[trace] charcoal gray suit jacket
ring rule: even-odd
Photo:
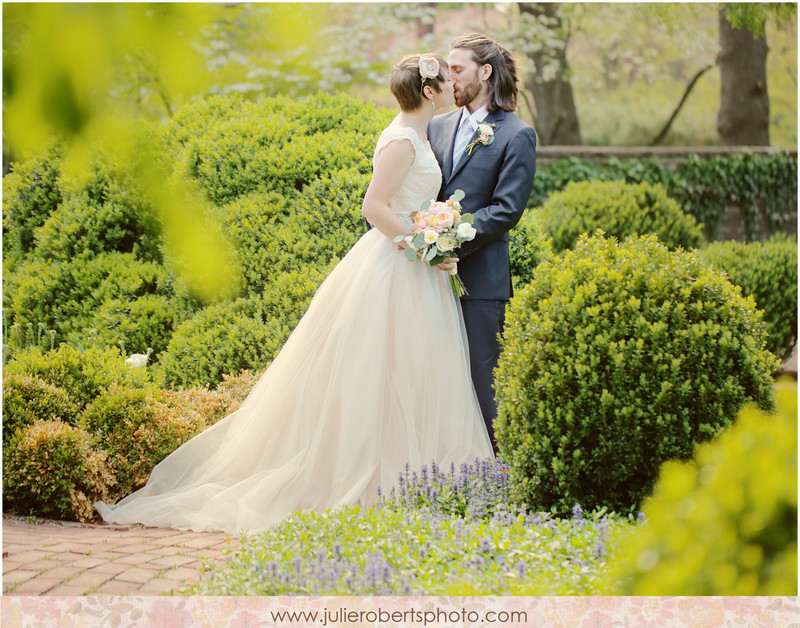
[[[434,117],[428,127],[429,141],[442,170],[443,181],[438,200],[446,200],[458,189],[463,190],[462,213],[471,213],[475,216],[476,239],[465,244],[457,251],[460,258],[457,268],[469,294],[462,299],[507,300],[513,296],[509,263],[509,232],[521,219],[530,195],[534,179],[537,140],[533,128],[512,113],[501,111],[488,114],[484,121],[494,124],[494,141],[488,145],[477,144],[469,155],[465,153],[454,170],[452,153],[456,132],[462,113],[460,109]],[[472,139],[477,138],[477,130]]]

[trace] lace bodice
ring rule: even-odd
[[[415,159],[409,172],[400,188],[390,201],[390,206],[395,213],[401,215],[417,211],[425,200],[436,199],[440,190],[442,179],[441,171],[430,145],[422,140],[414,129],[393,123],[382,132],[377,142],[373,159],[373,167],[380,150],[392,141],[410,140],[415,153]]]

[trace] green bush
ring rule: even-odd
[[[33,247],[35,230],[40,227],[62,201],[62,195],[59,185],[61,154],[60,147],[53,145],[42,151],[40,155],[35,156],[22,163],[14,163],[10,173],[3,177],[3,227],[4,259],[9,257],[17,258],[29,252]]]
[[[92,449],[92,437],[82,429],[70,426],[58,420],[52,421],[38,420],[14,435],[8,447],[3,447],[3,495],[4,509],[8,512],[26,515],[31,514],[58,519],[88,521],[92,519],[92,502],[99,500],[108,500],[117,495],[110,491],[114,483],[113,476],[107,462],[105,452]]]
[[[530,284],[516,295],[508,307],[501,357],[495,373],[498,414],[495,427],[502,458],[508,462],[518,499],[535,509],[569,510],[576,502],[588,510],[602,505],[623,512],[635,507],[650,492],[661,463],[669,458],[689,458],[698,442],[708,440],[730,423],[742,405],[752,399],[768,409],[772,399],[772,376],[779,363],[765,348],[766,333],[752,299],[745,299],[723,275],[714,271],[694,252],[670,251],[653,236],[630,237],[623,243],[600,235],[584,238],[560,260],[542,263]]]
[[[234,296],[257,300],[265,292],[268,315],[248,316],[247,328],[228,335],[237,336],[254,332],[263,348],[249,348],[240,359],[230,354],[245,342],[215,355],[230,357],[213,366],[214,355],[202,359],[210,363],[173,379],[182,383],[219,381],[221,374],[247,367],[258,368],[280,348],[308,299],[291,305],[292,313],[277,320],[274,308],[289,301],[274,294],[289,272],[302,283],[292,294],[308,295],[322,270],[345,254],[366,229],[359,208],[369,180],[375,139],[394,113],[351,97],[320,94],[300,103],[280,97],[249,102],[237,97],[211,97],[186,104],[166,123],[147,127],[159,144],[164,166],[194,179],[200,189],[216,206],[222,232],[234,242],[234,262],[243,268],[243,283],[232,288]],[[93,154],[88,171],[59,178],[59,157],[41,157],[16,167],[6,186],[7,236],[24,240],[12,265],[7,255],[4,269],[6,320],[19,336],[40,323],[56,333],[56,342],[120,345],[138,353],[153,347],[152,361],[157,362],[173,340],[169,370],[178,371],[174,355],[207,353],[202,344],[192,343],[180,334],[200,307],[173,273],[177,263],[161,240],[160,225],[127,170],[101,154]],[[50,202],[35,199],[37,180],[52,180],[53,194],[41,192]],[[217,304],[199,320],[214,319],[221,306]],[[7,346],[4,358],[21,348],[12,343]]]
[[[351,97],[318,94],[302,102],[279,98],[262,99],[254,103],[231,97],[213,97],[188,104],[175,113],[164,132],[164,142],[168,150],[178,155],[179,168],[197,179],[215,204],[224,204],[253,191],[275,191],[287,197],[299,192],[322,174],[357,166],[361,173],[370,173],[374,142],[378,134],[391,119],[392,112],[359,101]]]
[[[237,404],[241,404],[247,397],[263,374],[261,370],[257,371],[243,370],[238,375],[228,374],[224,374],[221,381],[216,389],[217,392],[226,394],[230,398]]]
[[[153,389],[153,377],[148,368],[130,368],[124,362],[125,358],[117,348],[88,347],[83,351],[62,343],[55,351],[42,352],[37,347],[16,355],[5,367],[5,374],[36,376],[45,382],[64,389],[81,410],[105,389],[115,383],[135,388]]]
[[[569,183],[563,191],[553,193],[537,212],[545,233],[552,238],[554,250],[559,253],[574,246],[581,234],[591,234],[600,229],[612,236],[623,238],[630,235],[656,234],[662,242],[670,248],[698,248],[704,241],[701,228],[692,217],[684,213],[676,202],[668,197],[664,188],[657,184],[642,183],[633,185],[618,181],[602,182],[591,182]]]
[[[179,326],[172,337],[166,351],[161,356],[160,365],[166,382],[181,386],[206,385],[216,385],[222,378],[222,374],[237,373],[244,369],[262,369],[275,355],[288,337],[291,330],[279,319],[264,320],[264,304],[257,296],[215,304],[205,308]]]
[[[142,297],[155,296],[167,300],[172,311],[167,315],[168,323],[149,327],[148,332],[168,333],[171,327],[170,321],[182,316],[181,312],[196,307],[184,288],[165,267],[157,263],[141,261],[130,253],[104,253],[92,258],[71,260],[66,262],[31,260],[21,265],[10,279],[8,314],[10,320],[21,325],[42,323],[58,332],[57,340],[73,342],[86,336],[91,328],[100,329],[104,323],[102,309],[107,307],[138,308],[132,304]],[[145,346],[152,346],[167,339],[151,337]]]
[[[699,447],[694,460],[689,462],[670,461],[664,464],[652,497],[644,503],[645,523],[623,542],[618,558],[610,566],[608,595],[688,595],[721,596],[780,595],[793,596],[797,594],[797,404],[796,391],[783,390],[778,393],[778,414],[768,417],[752,407],[744,408],[732,426],[716,439]]]
[[[701,256],[717,269],[725,271],[732,283],[741,287],[744,295],[753,297],[758,308],[764,311],[764,319],[768,333],[767,348],[781,360],[788,358],[797,340],[797,316],[798,296],[797,279],[797,244],[784,235],[777,234],[765,242],[743,243],[730,241],[715,243],[700,251]]]
[[[35,232],[35,255],[40,258],[67,261],[77,257],[90,257],[106,252],[134,253],[138,259],[150,261],[161,261],[159,228],[152,211],[137,199],[130,186],[126,188],[117,183],[112,183],[99,200],[93,201],[88,192],[71,195],[57,208],[52,211],[45,222]]]
[[[83,416],[86,426],[103,445],[108,454],[108,460],[120,492],[126,494],[144,486],[154,466],[206,426],[205,419],[188,413],[171,412],[161,393],[115,385],[104,391],[88,405]]]
[[[334,258],[327,268],[322,267],[310,266],[297,270],[280,274],[265,287],[261,295],[261,299],[263,306],[263,316],[268,320],[279,321],[291,332],[305,313],[311,300],[319,287],[338,261]],[[275,357],[277,352],[269,357]]]
[[[554,256],[552,245],[552,240],[545,235],[539,217],[532,211],[527,211],[517,225],[509,232],[510,267],[512,276],[513,287],[516,290],[526,285],[532,280],[533,272],[537,266],[543,262],[552,260]]]
[[[78,407],[65,389],[47,382],[36,376],[24,374],[13,374],[6,372],[3,378],[2,436],[3,445],[8,446],[10,439],[17,431],[27,427],[37,420],[48,420],[59,419],[70,425],[76,425],[79,415]]]
[[[150,363],[158,362],[160,354],[165,350],[174,331],[192,312],[187,303],[176,298],[157,295],[146,295],[132,300],[112,299],[104,300],[87,319],[86,327],[81,330],[74,330],[67,335],[67,340],[72,343],[81,342],[84,346],[91,344],[102,346],[122,346],[127,354],[138,353],[145,353],[147,348],[151,348]],[[86,333],[87,326],[90,334]]]

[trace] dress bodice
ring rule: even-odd
[[[420,209],[423,201],[436,199],[441,186],[442,176],[440,168],[429,143],[422,140],[414,129],[393,123],[381,133],[377,142],[373,159],[373,168],[379,152],[390,142],[395,141],[410,140],[415,154],[415,159],[405,179],[396,193],[390,201],[390,206],[396,215],[406,215]]]

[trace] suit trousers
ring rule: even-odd
[[[462,310],[468,339],[471,373],[473,382],[489,436],[496,451],[493,422],[497,414],[493,384],[493,371],[497,363],[501,348],[498,335],[503,332],[506,301],[495,300],[461,299]]]

